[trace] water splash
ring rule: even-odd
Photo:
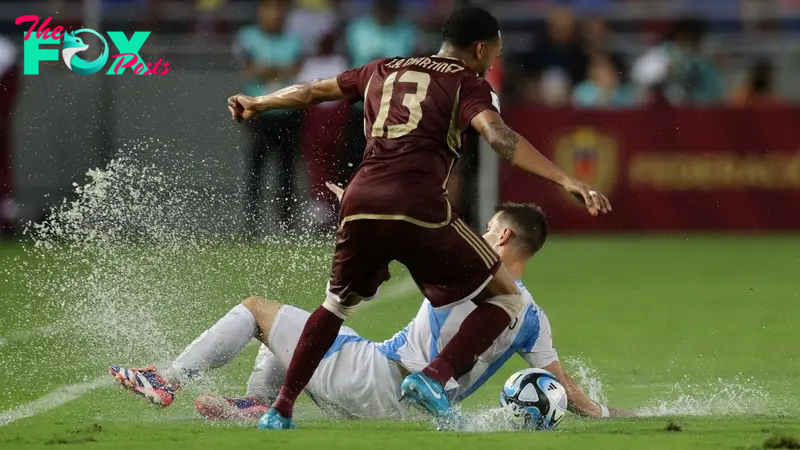
[[[244,215],[208,214],[213,208],[242,203],[242,191],[222,192],[206,186],[218,163],[208,159],[192,160],[192,164],[165,156],[174,150],[157,141],[131,144],[104,168],[88,170],[86,182],[74,184],[73,196],[53,208],[45,222],[28,225],[24,233],[33,240],[24,259],[3,269],[7,276],[22,280],[28,292],[10,300],[17,313],[3,319],[4,329],[13,330],[12,335],[2,337],[7,345],[16,338],[22,351],[11,354],[0,366],[0,379],[15,373],[29,373],[34,379],[41,368],[41,379],[46,379],[48,370],[35,360],[37,355],[47,355],[47,365],[78,377],[96,377],[110,363],[139,365],[172,360],[195,335],[212,324],[223,312],[248,295],[262,295],[292,303],[301,298],[321,298],[329,264],[329,240],[309,231],[291,234],[277,233],[253,241],[230,231],[244,228]],[[145,163],[136,155],[162,153],[159,164]],[[41,297],[31,302],[29,296]]]
[[[608,399],[603,390],[603,384],[597,369],[592,366],[590,362],[580,357],[568,357],[564,359],[565,366],[569,369],[568,372],[590,399],[603,404],[608,404]]]
[[[510,410],[500,407],[478,412],[465,414],[462,418],[462,422],[459,427],[458,431],[462,432],[471,433],[508,432],[523,430],[523,420],[519,417],[514,416]]]
[[[683,383],[677,383],[669,388],[655,399],[651,400],[650,404],[636,411],[636,415],[645,417],[678,415],[687,416],[698,416],[719,415],[726,416],[764,414],[774,414],[780,409],[757,379],[736,377],[732,379],[718,379],[705,384]]]

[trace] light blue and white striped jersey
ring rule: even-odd
[[[528,304],[495,341],[489,349],[480,356],[471,370],[456,381],[451,379],[446,386],[453,400],[460,401],[470,395],[484,383],[510,358],[517,352],[533,367],[542,368],[559,359],[557,353],[553,346],[549,321],[545,313],[534,301],[529,292],[520,281],[516,282]],[[426,298],[423,303],[416,317],[402,330],[397,333],[390,339],[377,346],[378,350],[390,359],[398,362],[412,372],[418,372],[428,365],[450,341],[459,329],[464,320],[477,306],[472,302],[465,302],[454,307],[435,309]]]

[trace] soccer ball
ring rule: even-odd
[[[539,430],[549,430],[555,428],[563,418],[567,409],[567,396],[564,387],[558,382],[553,374],[543,369],[528,368],[518,371],[507,380],[500,394],[500,402],[502,407],[521,419],[523,428],[531,428]]]

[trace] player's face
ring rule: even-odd
[[[284,20],[285,12],[282,2],[279,0],[266,0],[261,2],[259,9],[259,21],[261,26],[265,29],[271,32],[277,32],[282,28]]]
[[[497,38],[489,41],[480,42],[475,48],[476,70],[481,76],[486,76],[491,69],[495,61],[500,57],[502,50],[502,38],[499,32]]]

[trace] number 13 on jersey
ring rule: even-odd
[[[403,137],[417,128],[422,117],[421,103],[426,98],[431,76],[425,72],[407,71],[400,75],[398,81],[398,72],[394,72],[388,75],[384,81],[378,113],[372,127],[371,133],[372,137],[381,137],[392,139]],[[395,83],[411,83],[415,85],[415,91],[404,95],[402,105],[408,109],[408,119],[405,123],[397,124],[385,124],[389,115]]]

